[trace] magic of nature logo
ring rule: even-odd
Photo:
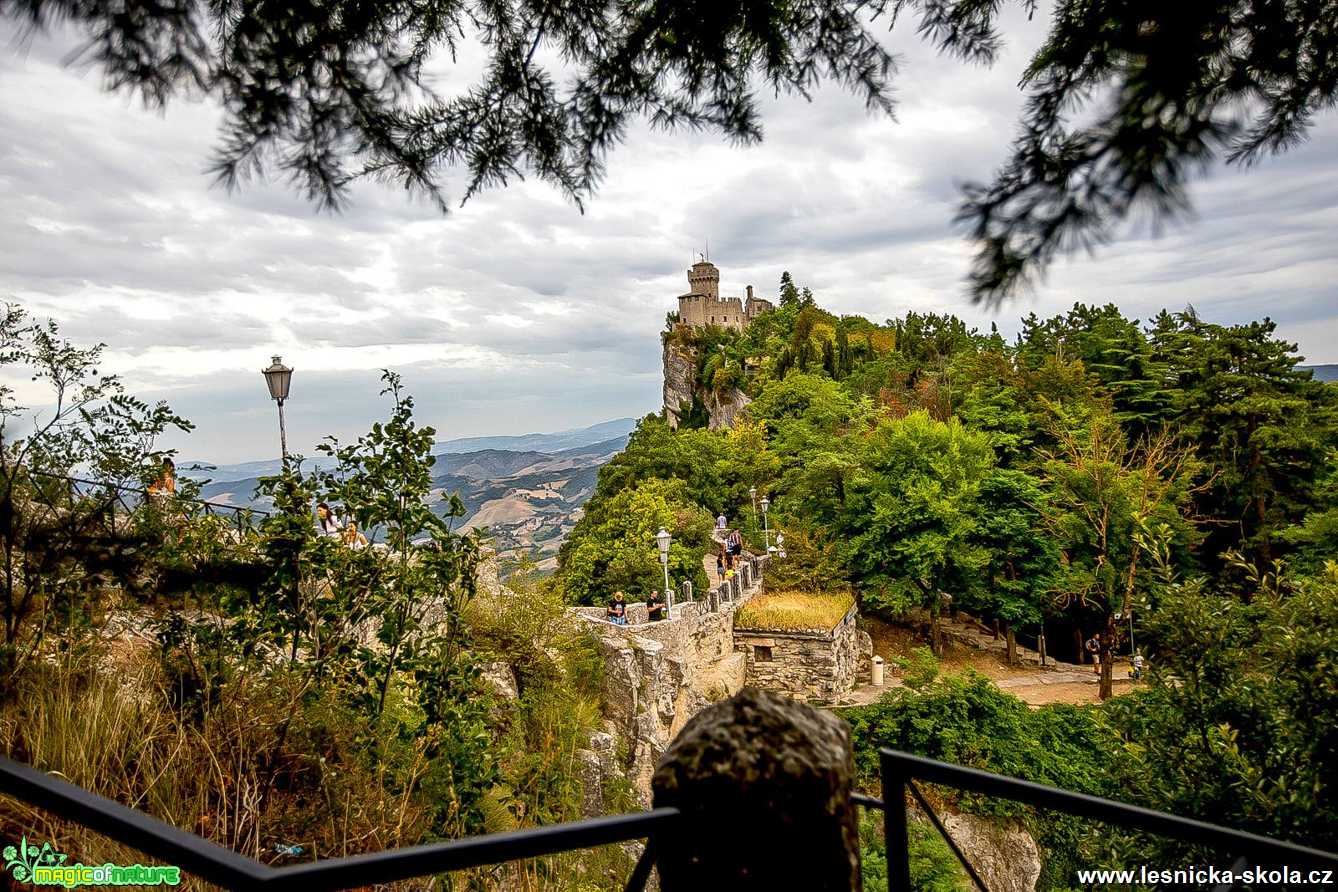
[[[36,886],[56,886],[69,889],[84,886],[177,886],[180,882],[180,869],[175,866],[147,865],[118,865],[110,862],[98,865],[68,864],[66,854],[60,852],[48,841],[40,845],[30,844],[24,835],[17,846],[9,845],[3,849],[4,867],[15,881]]]

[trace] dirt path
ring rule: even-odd
[[[1047,660],[1047,666],[1042,668],[1035,653],[1019,646],[1019,656],[1028,661],[1015,667],[1007,665],[1004,642],[965,624],[945,624],[945,652],[939,661],[942,671],[952,673],[971,668],[993,680],[1000,688],[1034,706],[1056,703],[1082,704],[1099,702],[1097,677],[1091,666],[1083,666]],[[866,617],[861,622],[873,639],[875,653],[891,663],[893,659],[908,656],[917,648],[928,646],[912,630]],[[1128,663],[1116,660],[1113,692],[1118,696],[1133,689],[1139,684],[1128,679]],[[868,691],[860,698],[862,702],[873,702],[878,696],[876,691]],[[889,682],[900,683],[890,677]]]

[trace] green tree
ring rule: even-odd
[[[1079,427],[1065,427],[1057,421],[1053,428],[1059,446],[1042,452],[1040,465],[1049,495],[1042,508],[1046,529],[1063,552],[1062,570],[1057,575],[1058,606],[1070,613],[1079,624],[1099,632],[1101,665],[1100,695],[1103,700],[1112,695],[1112,657],[1124,627],[1116,625],[1116,616],[1128,617],[1145,604],[1150,584],[1151,543],[1173,539],[1181,551],[1189,543],[1190,529],[1182,514],[1196,467],[1191,454],[1168,432],[1130,444],[1111,414],[1096,414]]]
[[[1205,551],[1210,560],[1231,549],[1242,548],[1265,563],[1273,556],[1275,534],[1281,528],[1299,521],[1313,505],[1328,451],[1338,445],[1338,391],[1313,380],[1310,372],[1297,368],[1296,345],[1274,338],[1275,324],[1269,320],[1234,326],[1209,325],[1191,313],[1163,314],[1154,321],[1152,341],[1175,377],[1177,419],[1205,464],[1205,484],[1194,500],[1197,513],[1207,520]]]
[[[883,419],[859,446],[858,470],[849,483],[845,502],[826,520],[834,532],[866,604],[898,612],[914,606],[926,607],[931,617],[931,645],[937,654],[941,649],[937,623],[946,595],[960,597],[981,583],[991,556],[977,543],[977,500],[980,486],[993,464],[993,454],[985,435],[967,430],[955,419],[942,423],[919,411],[901,419]]]
[[[655,537],[661,527],[673,535],[669,557],[669,575],[673,586],[690,580],[698,593],[708,586],[703,560],[710,542],[711,515],[689,499],[684,482],[675,480],[651,479],[619,492],[587,510],[561,548],[557,578],[569,602],[591,604],[606,602],[616,590],[623,590],[632,601],[649,591],[663,589],[662,569]]]
[[[1156,608],[1144,619],[1148,642],[1155,643],[1147,688],[1103,707],[1121,742],[1108,768],[1114,780],[1144,805],[1178,814],[1206,816],[1215,823],[1332,851],[1338,844],[1338,636],[1338,575],[1332,567],[1314,578],[1259,571],[1236,555],[1235,566],[1244,574],[1240,590],[1223,595],[1203,576],[1180,581],[1163,574]]]
[[[1022,471],[993,468],[982,478],[974,506],[976,517],[973,541],[987,556],[984,585],[966,589],[962,606],[1005,622],[1009,664],[1016,662],[1015,633],[1018,628],[1035,628],[1041,623],[1051,603],[1059,567],[1059,548],[1045,529],[1043,513],[1046,495],[1039,481]]]
[[[9,690],[25,666],[40,653],[51,631],[61,630],[67,642],[89,621],[91,611],[115,588],[135,586],[145,573],[145,562],[162,530],[147,530],[117,514],[118,488],[158,474],[162,453],[155,452],[156,439],[169,429],[188,431],[193,426],[162,402],[152,406],[127,393],[119,376],[101,374],[103,344],[84,349],[61,337],[55,321],[36,322],[17,304],[0,306],[0,370],[29,376],[44,392],[43,405],[31,409],[18,403],[13,388],[0,382],[0,541],[4,565],[0,572],[0,690]],[[108,488],[71,483],[74,475]]]

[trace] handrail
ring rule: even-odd
[[[917,779],[961,790],[1009,800],[1210,847],[1266,865],[1304,865],[1338,870],[1337,854],[1134,805],[943,762],[885,748],[880,750],[886,840],[890,888],[910,888],[908,841],[904,795]],[[866,806],[876,801],[863,796]]]
[[[27,474],[81,484],[87,486],[133,493],[146,498],[152,495],[147,489],[106,481],[99,481],[42,471],[28,469]],[[206,500],[173,495],[172,498],[217,509],[232,511],[236,513],[250,513],[269,517],[272,512],[263,509],[240,506]]]
[[[341,890],[644,838],[648,849],[637,862],[627,889],[639,890],[647,878],[656,840],[674,831],[682,816],[678,809],[666,808],[424,845],[404,849],[277,867],[267,865],[28,766],[0,756],[0,791],[167,862],[227,889]],[[851,797],[856,805],[885,810],[889,889],[911,889],[905,793],[908,789],[927,808],[912,781],[921,780],[1200,844],[1264,865],[1310,866],[1338,870],[1338,855],[1188,818],[882,748],[880,756],[884,790],[882,801],[859,793]]]
[[[229,889],[340,890],[649,837],[667,830],[681,817],[677,808],[659,808],[650,811],[597,818],[348,857],[279,867],[269,866],[36,769],[0,756],[0,788],[4,793],[163,860],[208,881]]]

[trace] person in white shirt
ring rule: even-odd
[[[317,537],[338,537],[342,532],[342,526],[326,503],[319,502],[316,509],[317,521]]]
[[[716,518],[716,529],[724,531],[727,527],[727,518],[723,512]]]

